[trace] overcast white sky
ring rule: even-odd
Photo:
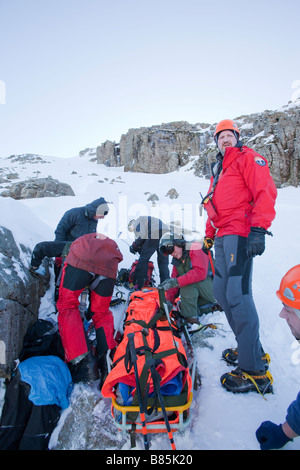
[[[183,120],[194,124],[198,122],[214,123],[224,118],[236,118],[240,115],[280,108],[293,98],[293,82],[300,80],[300,0],[207,1],[191,0],[0,0],[0,157],[24,153],[31,153],[71,158],[87,147],[95,147],[106,140],[119,141],[122,134],[133,128]]]

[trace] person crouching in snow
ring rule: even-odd
[[[118,270],[118,264],[124,259],[115,241],[101,234],[92,233],[83,235],[73,242],[66,258],[59,289],[59,297],[57,303],[59,329],[65,353],[65,360],[69,363],[72,376],[74,382],[97,380],[98,376],[93,355],[89,350],[79,309],[79,296],[84,289],[94,283],[96,276],[99,282],[90,294],[90,309],[96,333],[96,349],[97,363],[100,373],[100,389],[107,375],[106,353],[109,349],[113,349],[116,345],[113,335],[114,329],[114,322],[113,315],[109,308]]]
[[[198,307],[210,303],[216,303],[212,290],[213,281],[210,269],[208,256],[203,253],[201,243],[195,242],[188,244],[182,236],[174,233],[166,233],[161,237],[159,249],[162,254],[166,256],[171,255],[173,258],[172,262],[173,268],[171,278],[164,281],[159,287],[168,291],[166,296],[167,300],[173,303],[180,288],[180,293],[181,301],[180,305],[181,315],[186,318],[191,322],[197,322],[198,311]]]

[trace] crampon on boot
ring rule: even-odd
[[[237,367],[236,369],[228,373],[223,374],[220,379],[222,386],[228,390],[234,393],[245,393],[251,391],[255,391],[262,395],[262,396],[266,393],[273,393],[273,389],[272,385],[273,381],[273,378],[269,371],[261,372],[263,371],[245,371]]]
[[[225,349],[222,353],[222,358],[229,364],[234,366],[238,366],[238,355],[237,348],[227,348],[229,349]],[[271,361],[271,359],[268,353],[263,353],[262,360],[264,364],[265,370],[267,370]]]

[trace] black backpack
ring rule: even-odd
[[[65,355],[64,350],[59,333],[57,324],[47,320],[39,319],[28,329],[23,340],[23,347],[18,360],[23,361],[29,357],[38,356],[43,356],[52,355],[57,356],[64,360]]]

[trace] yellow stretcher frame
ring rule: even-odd
[[[183,405],[171,407],[165,407],[167,413],[170,412],[174,412],[176,416],[175,420],[170,417],[169,422],[171,428],[174,432],[178,431],[181,432],[190,424],[191,414],[190,409],[193,399],[193,395],[196,367],[196,360],[194,356],[189,366],[190,372],[192,375],[192,390],[187,402]],[[134,433],[142,433],[142,423],[136,422],[128,421],[126,415],[129,413],[140,412],[139,406],[125,406],[118,404],[115,398],[112,398],[111,411],[114,419],[114,423],[122,433],[130,432],[134,423],[135,426]],[[166,425],[164,419],[160,419],[155,421],[146,422],[146,428],[148,433],[167,433]],[[121,412],[121,413],[116,420],[114,410]],[[161,407],[157,407],[158,412],[162,411]],[[185,410],[188,412],[184,414]],[[121,420],[119,419],[121,415]]]
[[[192,403],[193,393],[191,392],[188,402],[184,405],[177,407],[165,407],[167,412],[171,411],[177,414],[177,418],[173,420],[169,420],[170,427],[174,431],[182,431],[189,424],[190,420],[190,412],[185,419],[183,414],[185,410],[189,410]],[[112,413],[114,417],[113,410],[114,408],[121,412],[122,417],[121,422],[114,420],[115,424],[121,432],[131,431],[133,422],[127,422],[126,415],[129,412],[139,412],[140,408],[137,406],[122,406],[117,403],[115,398],[112,398]],[[167,432],[166,425],[162,419],[158,421],[146,422],[147,432],[154,433]],[[142,424],[135,421],[135,432],[138,433],[142,432]],[[158,413],[163,410],[158,406]]]

